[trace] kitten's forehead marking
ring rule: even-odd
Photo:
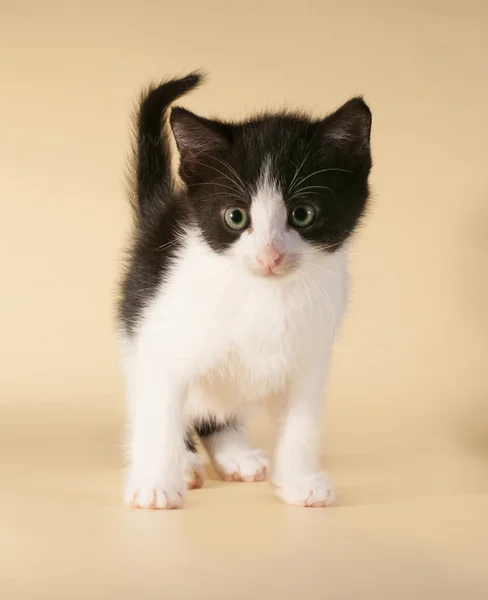
[[[256,190],[252,197],[251,210],[251,218],[253,226],[253,230],[257,233],[264,236],[283,237],[286,224],[286,209],[282,191],[277,180],[272,174],[271,161],[268,157],[263,164],[261,174],[257,184]]]

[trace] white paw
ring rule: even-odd
[[[197,489],[203,487],[205,472],[204,467],[198,453],[188,452],[186,453],[184,467],[184,479],[187,489]]]
[[[143,480],[133,477],[130,478],[125,490],[124,497],[125,503],[134,508],[151,509],[164,509],[168,510],[182,508],[184,504],[186,487],[183,480],[170,482],[165,482],[162,480],[155,482],[150,482],[146,479]]]
[[[224,454],[214,457],[214,463],[217,470],[225,481],[258,482],[266,480],[269,462],[264,455],[261,450],[249,450],[236,454]]]
[[[322,507],[329,506],[335,501],[335,493],[332,485],[325,473],[317,473],[306,476],[302,476],[288,480],[284,479],[278,482],[273,482],[277,494],[285,503],[302,507]]]

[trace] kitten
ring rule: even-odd
[[[129,472],[124,499],[131,507],[166,509],[183,507],[186,490],[203,485],[204,471],[196,450],[194,435],[199,437],[217,471],[225,480],[262,481],[267,477],[268,461],[261,451],[250,448],[246,439],[246,423],[257,406],[266,402],[275,416],[278,436],[271,474],[272,485],[284,502],[301,506],[326,506],[333,501],[333,488],[319,464],[319,438],[323,395],[334,334],[346,302],[347,243],[364,212],[368,197],[368,178],[371,167],[370,142],[371,112],[361,98],[355,98],[321,121],[296,113],[264,114],[239,123],[208,120],[171,104],[200,83],[201,75],[193,74],[150,89],[142,98],[138,114],[134,160],[134,237],[121,290],[119,321],[124,366],[127,380]],[[179,183],[172,168],[174,155],[179,156]]]

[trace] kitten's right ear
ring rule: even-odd
[[[227,152],[232,142],[233,128],[229,125],[200,117],[183,108],[176,107],[171,111],[170,123],[180,156],[180,174],[186,184],[210,177],[215,176],[212,164]]]

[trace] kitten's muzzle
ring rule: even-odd
[[[256,260],[259,266],[265,273],[270,274],[274,273],[274,271],[280,264],[282,262],[283,256],[282,252],[278,249],[276,245],[272,244],[269,244],[260,251],[256,257]]]

